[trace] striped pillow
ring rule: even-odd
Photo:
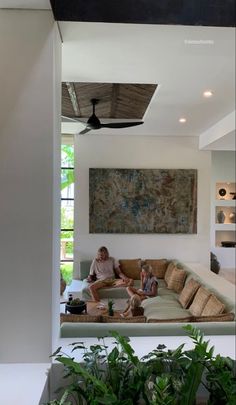
[[[170,289],[173,290],[177,293],[180,293],[183,289],[187,273],[185,270],[181,269],[179,269],[175,267],[172,272],[167,286],[169,290]]]
[[[192,279],[189,280],[184,287],[178,299],[178,300],[181,304],[183,308],[188,308],[192,301],[194,296],[201,285],[199,282],[192,278]]]
[[[205,306],[211,295],[211,292],[203,287],[200,287],[197,292],[191,305],[189,309],[192,315],[196,316],[200,316],[202,313]]]
[[[164,279],[167,285],[168,285],[169,280],[175,267],[176,267],[174,263],[172,262],[171,261],[168,265],[168,266],[165,273]]]
[[[145,264],[150,265],[152,268],[152,274],[158,278],[163,279],[164,279],[165,274],[167,269],[168,263],[166,259],[146,259],[145,262]]]
[[[201,314],[201,316],[212,316],[222,314],[225,308],[225,304],[224,304],[219,300],[218,300],[214,294],[212,294],[206,304]]]

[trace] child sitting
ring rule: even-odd
[[[130,299],[128,302],[128,305],[124,312],[120,315],[123,317],[138,316],[142,316],[144,313],[144,309],[145,308],[141,307],[141,300],[139,296],[140,295],[134,294]]]
[[[141,305],[141,301],[150,297],[154,297],[157,295],[158,283],[158,282],[155,276],[153,276],[152,271],[152,267],[149,265],[143,265],[142,267],[140,276],[141,280],[141,288],[139,289],[130,286],[126,288],[127,292],[131,298],[130,300],[129,307],[124,311],[123,315],[126,316],[128,312],[131,305],[131,301],[134,296],[136,296],[136,303],[137,301],[137,296],[139,299]],[[140,305],[139,306],[141,309]]]

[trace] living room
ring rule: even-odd
[[[1,168],[0,172],[1,182],[4,186],[4,194],[1,204],[1,222],[3,233],[1,248],[1,309],[1,358],[1,363],[49,363],[49,356],[57,344],[59,328],[59,282],[60,180],[60,170],[61,52],[61,40],[50,9],[43,10],[0,10],[1,49],[1,87],[4,97],[1,101]],[[78,136],[75,141],[78,157],[80,178],[78,196],[79,208],[76,213],[78,228],[75,251],[75,270],[78,270],[79,260],[93,257],[98,247],[104,244],[108,246],[112,255],[118,258],[151,257],[177,258],[181,260],[209,263],[211,223],[211,167],[212,151],[199,149],[199,133],[190,133],[191,123],[187,120],[189,127],[179,126],[179,110],[176,114],[179,134],[157,137],[153,134],[147,135],[145,126],[143,135],[137,135],[134,128],[119,135],[112,132],[112,138],[104,132],[100,135]],[[88,168],[102,166],[114,168],[194,168],[198,170],[198,233],[194,235],[144,235],[90,235],[88,231]],[[119,82],[158,82],[155,75],[147,79],[144,72],[149,63],[145,56],[140,60],[134,60],[129,69],[120,70]],[[79,75],[78,81],[114,81],[113,70],[106,66],[102,52],[89,76],[87,68]],[[220,82],[218,93],[234,104],[234,70],[231,66]],[[229,28],[220,28],[219,38],[223,34],[223,65],[230,65],[233,57],[234,39],[228,44],[227,37]],[[201,133],[208,130],[214,132],[212,127],[231,112],[221,99],[218,104],[213,101],[212,110],[218,110],[218,118],[202,128]],[[202,98],[202,91],[212,84],[205,83],[204,88],[199,89],[199,104],[203,103],[195,124],[205,117],[206,100]],[[164,109],[160,109],[159,121],[155,125],[161,125],[162,116],[175,107],[168,102]],[[108,38],[111,33],[102,25],[97,45],[101,42],[103,37]],[[87,27],[82,36],[84,44],[95,33]],[[227,348],[232,351],[233,341],[225,336],[222,352]],[[176,68],[170,70],[171,62],[167,57],[166,63],[169,67],[169,76],[175,76]],[[104,69],[104,75],[97,76],[99,62]],[[225,125],[222,134],[230,133],[229,127]],[[217,79],[220,75],[222,65],[218,65]],[[133,42],[137,41],[136,30],[133,34]],[[223,148],[225,155],[233,153]],[[205,56],[209,51],[201,48]],[[123,42],[128,40],[124,34]],[[129,54],[129,45],[125,51]]]

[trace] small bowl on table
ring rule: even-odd
[[[79,303],[75,305],[68,303],[66,303],[65,308],[65,312],[70,312],[72,314],[81,314],[84,310],[86,313],[87,308],[86,303],[87,302],[81,301]]]

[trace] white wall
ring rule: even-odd
[[[52,319],[52,269],[56,264],[56,250],[53,246],[53,206],[60,197],[53,196],[53,185],[56,181],[54,156],[59,150],[52,151],[59,142],[59,115],[55,116],[56,106],[60,105],[60,96],[55,105],[56,88],[60,86],[59,74],[55,75],[55,63],[60,65],[59,46],[55,47],[60,41],[51,11],[0,10],[0,87],[1,91],[0,106],[0,266],[0,362],[48,362],[51,351]],[[54,224],[58,220],[54,216]]]
[[[75,236],[75,275],[78,276],[79,260],[92,258],[100,245],[106,245],[112,255],[118,258],[177,258],[183,261],[197,261],[209,266],[210,236],[210,174],[211,156],[209,151],[198,151],[198,139],[193,137],[156,137],[124,136],[120,135],[114,136],[104,136],[95,134],[76,137],[76,172],[79,185],[75,195],[75,220],[78,231]],[[198,170],[198,229],[197,234],[189,235],[165,235],[161,234],[135,235],[115,234],[111,235],[89,234],[89,168],[193,168]]]

